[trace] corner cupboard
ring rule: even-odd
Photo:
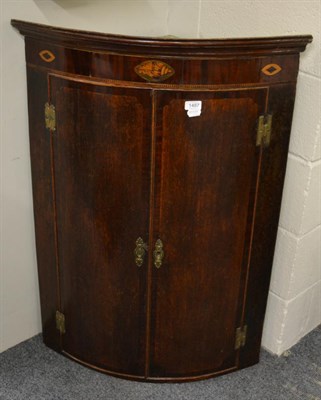
[[[311,40],[311,36],[206,40],[141,38],[78,31],[13,20],[12,24],[25,36],[28,88],[29,122],[37,251],[44,341],[49,347],[87,366],[112,375],[135,380],[180,382],[207,378],[249,366],[258,362],[285,172],[300,53]]]

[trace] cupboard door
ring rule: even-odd
[[[136,265],[134,254],[137,237],[148,240],[149,191],[150,187],[151,103],[149,90],[125,89],[79,82],[60,78],[50,77],[51,101],[56,107],[56,130],[52,132],[53,148],[53,165],[57,236],[58,267],[60,282],[60,296],[61,310],[65,316],[66,333],[62,335],[62,351],[85,363],[108,371],[138,376],[144,376],[146,311],[145,300],[147,259],[140,266]]]
[[[256,147],[256,128],[259,115],[264,114],[268,91],[264,89],[199,92],[161,92],[155,97],[157,114],[154,222],[154,244],[158,238],[163,242],[164,256],[161,267],[153,267],[150,367],[150,375],[176,378],[211,374],[236,369],[238,353],[235,349],[235,330],[241,326],[248,266],[251,248],[253,220],[255,216],[255,201],[261,155],[260,147]],[[201,116],[188,117],[185,101],[201,101]]]

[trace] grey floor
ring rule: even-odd
[[[42,400],[51,399],[68,400],[72,399],[79,400],[85,399],[136,400],[206,400],[211,399],[252,400],[321,400],[321,325],[283,356],[278,358],[262,350],[261,362],[255,366],[238,372],[204,381],[180,384],[159,384],[131,382],[107,376],[93,371],[77,364],[48,349],[42,344],[41,337],[37,336],[7,351],[0,354],[0,400]]]

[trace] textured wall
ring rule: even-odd
[[[320,139],[320,97],[321,92],[320,53],[320,1],[258,1],[152,0],[1,0],[1,70],[2,76],[1,101],[1,225],[0,300],[0,352],[38,333],[41,329],[33,225],[30,165],[28,143],[26,89],[24,57],[24,44],[22,38],[9,24],[11,18],[20,19],[66,27],[124,34],[154,36],[170,34],[185,37],[232,37],[285,35],[310,33],[314,35],[314,41],[302,55],[287,176],[270,294],[263,340],[264,346],[277,354],[292,346],[302,336],[321,322],[321,311],[320,244],[321,240],[320,193],[320,174],[321,162]]]

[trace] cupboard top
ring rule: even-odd
[[[142,38],[72,30],[31,23],[22,21],[12,20],[12,25],[20,30],[26,40],[26,60],[29,67],[39,69],[50,73],[67,74],[87,79],[102,79],[104,84],[108,81],[114,85],[131,85],[154,88],[195,90],[230,85],[270,85],[296,81],[299,64],[299,54],[312,39],[311,35],[267,38],[227,39],[172,39]]]
[[[211,39],[191,39],[136,37],[101,33],[54,27],[12,19],[11,24],[19,30],[24,36],[64,46],[86,50],[93,50],[112,51],[122,54],[163,55],[175,56],[212,57],[220,57],[250,55],[294,54],[303,51],[308,43],[312,41],[312,35],[287,36],[259,38]]]

